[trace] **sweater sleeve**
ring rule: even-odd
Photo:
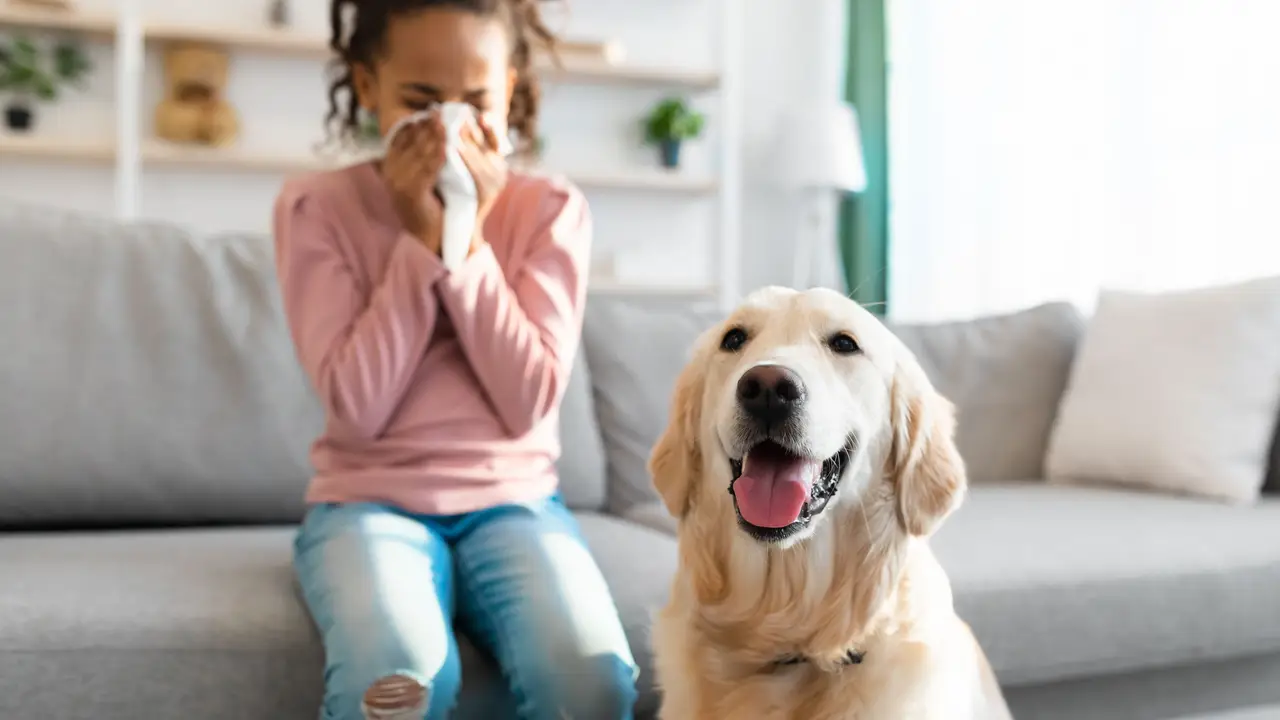
[[[438,307],[431,285],[445,273],[441,262],[415,238],[404,233],[396,240],[383,281],[363,293],[337,243],[338,228],[312,196],[285,190],[275,204],[274,224],[277,270],[285,315],[299,359],[325,410],[332,433],[354,439],[372,439],[383,432],[420,363],[433,333]]]
[[[576,189],[555,186],[541,193],[529,211],[529,242],[516,242],[514,246],[528,248],[509,282],[488,243],[473,253],[462,267],[442,278],[436,290],[456,329],[461,346],[501,421],[512,435],[520,436],[530,431],[558,405],[565,390],[581,332],[593,223],[585,200]]]

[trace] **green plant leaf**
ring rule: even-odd
[[[37,79],[33,88],[35,94],[37,98],[43,101],[51,101],[57,98],[57,87],[51,78],[45,76]]]
[[[64,84],[78,85],[92,67],[92,63],[78,45],[68,42],[57,45],[46,55],[36,43],[25,37],[18,37],[0,48],[0,89],[22,98],[33,98],[44,101],[54,101],[59,95],[59,86]]]
[[[644,127],[645,141],[655,144],[673,140],[679,141],[694,138],[701,134],[704,124],[704,116],[690,109],[681,98],[667,98],[657,104],[645,119]]]
[[[68,83],[77,84],[92,68],[92,64],[88,57],[79,46],[72,43],[61,43],[54,50],[54,63],[58,77]]]
[[[21,66],[34,67],[38,65],[38,60],[39,54],[38,47],[29,39],[25,37],[20,37],[14,41],[13,46],[10,52],[13,59],[14,64]]]

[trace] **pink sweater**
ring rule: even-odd
[[[446,270],[437,256],[403,230],[375,164],[364,164],[287,181],[275,204],[274,230],[278,272],[284,308],[298,357],[326,412],[326,427],[311,450],[315,474],[307,494],[307,502],[379,502],[424,514],[454,514],[546,496],[557,488],[558,411],[579,340],[592,233],[588,207],[580,192],[568,183],[514,173],[482,228],[487,244],[454,273]]]

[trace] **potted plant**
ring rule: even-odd
[[[650,113],[645,122],[645,138],[648,143],[659,145],[662,165],[667,168],[675,168],[679,166],[680,152],[683,141],[695,138],[701,134],[706,119],[702,114],[692,110],[681,98],[669,98],[659,103]]]
[[[58,98],[60,84],[78,84],[92,67],[85,53],[76,45],[69,43],[58,44],[53,50],[51,67],[46,67],[37,44],[26,38],[20,36],[6,45],[0,45],[0,90],[9,96],[5,111],[6,126],[15,131],[27,131],[32,127],[35,103],[39,101],[49,102]]]
[[[271,27],[278,29],[283,29],[288,27],[291,22],[291,17],[290,6],[288,0],[272,0],[269,5],[268,10],[268,20]]]

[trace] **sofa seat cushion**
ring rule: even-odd
[[[291,566],[293,528],[271,528],[0,535],[0,711],[0,717],[55,717],[67,720],[191,720],[233,718],[245,720],[314,720],[322,692],[323,653],[311,621],[298,596]],[[674,541],[669,536],[617,519],[591,513],[578,515],[584,535],[611,585],[641,670],[641,717],[650,717],[657,703],[651,687],[648,629],[650,613],[664,600],[675,565]],[[501,717],[508,700],[492,664],[463,640],[464,681],[461,717]]]
[[[958,612],[974,629],[1004,683],[1023,684],[1201,662],[1280,651],[1280,498],[1267,498],[1255,507],[1238,507],[1137,491],[1015,483],[973,488],[967,501],[944,525],[930,543],[951,577]]]

